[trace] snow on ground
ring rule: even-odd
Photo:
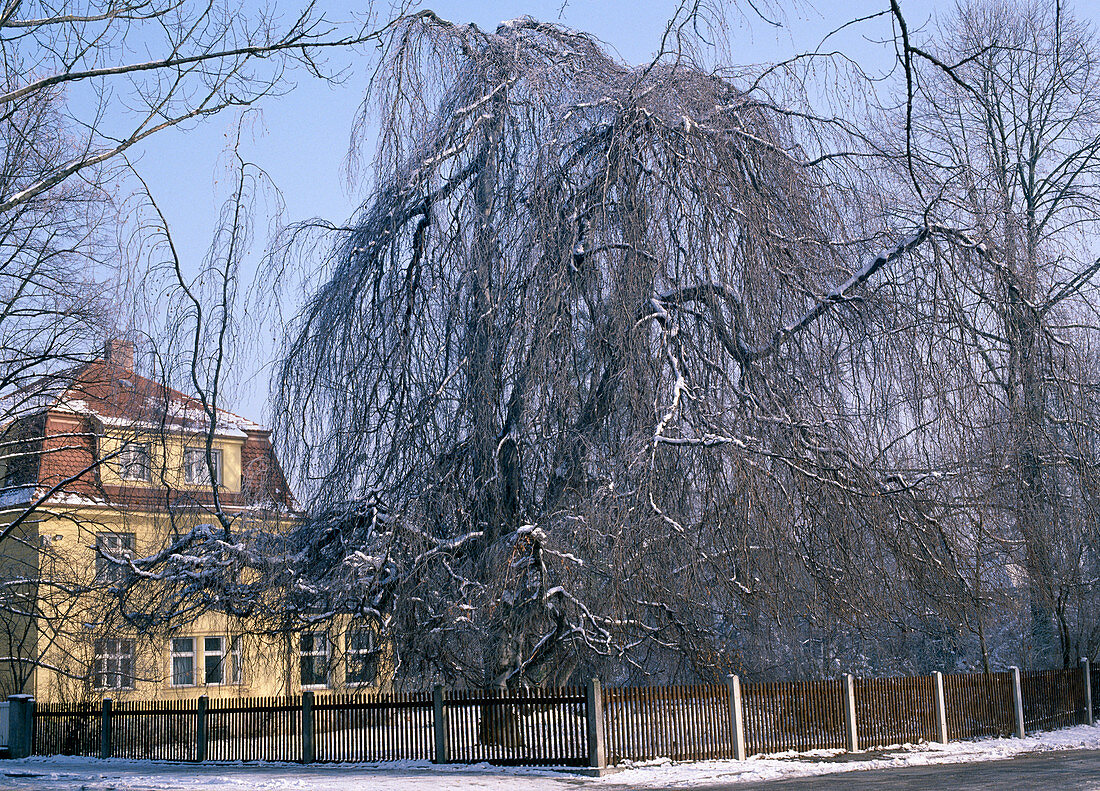
[[[753,757],[746,761],[714,761],[674,764],[670,762],[641,765],[602,779],[602,782],[620,784],[640,788],[681,788],[719,783],[748,782],[872,769],[1007,759],[1025,753],[1053,750],[1078,749],[1100,749],[1100,725],[1075,727],[1053,732],[1037,733],[1022,739],[991,739],[965,742],[908,744],[854,754],[839,750],[822,750],[800,753],[780,753]]]
[[[1100,749],[1100,726],[1081,726],[1019,739],[1000,739],[940,744],[905,745],[857,754],[833,750],[755,756],[746,761],[712,761],[688,763],[657,761],[634,765],[599,779],[545,770],[490,767],[486,765],[437,767],[421,762],[325,765],[263,764],[194,764],[64,757],[42,757],[0,762],[0,789],[55,791],[78,788],[90,791],[284,791],[407,791],[411,789],[456,789],[526,791],[581,788],[603,791],[680,788],[721,783],[737,783],[871,769],[1006,759],[1030,752],[1072,749]]]

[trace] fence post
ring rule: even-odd
[[[1084,697],[1085,699],[1086,716],[1085,721],[1088,725],[1094,725],[1094,720],[1091,681],[1091,671],[1090,662],[1087,657],[1081,657],[1080,662],[1085,693]]]
[[[196,729],[195,762],[203,762],[206,758],[207,734],[207,725],[206,714],[208,698],[205,694],[198,698],[196,714]]]
[[[587,684],[586,707],[586,715],[588,750],[588,766],[596,768],[603,768],[607,766],[606,755],[603,710],[601,683],[598,679],[590,679]]]
[[[844,694],[845,716],[847,749],[851,752],[858,752],[858,737],[855,700],[854,678],[852,674],[844,674]]]
[[[444,764],[449,762],[448,730],[444,703],[443,686],[438,684],[433,687],[432,697],[433,703],[433,726],[435,753],[434,758],[434,764]]]
[[[103,698],[101,705],[101,724],[100,759],[106,759],[111,757],[112,727],[113,701],[109,698]]]
[[[942,744],[948,744],[945,696],[943,674],[939,671],[934,671],[933,675],[934,679],[935,716],[938,741]]]
[[[1015,734],[1017,738],[1025,738],[1025,732],[1021,680],[1021,676],[1020,669],[1013,665],[1010,669],[1012,674],[1012,685],[1013,705],[1015,717]]]
[[[309,690],[302,692],[301,701],[302,762],[307,764],[314,762],[314,722],[313,713],[314,691]]]
[[[744,726],[742,694],[739,676],[731,674],[727,678],[727,684],[733,755],[735,760],[746,760],[746,747]]]
[[[9,696],[9,724],[8,745],[9,757],[14,759],[27,757],[33,753],[32,739],[35,701],[32,696],[23,694]]]

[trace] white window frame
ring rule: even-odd
[[[142,481],[147,482],[151,480],[151,448],[149,442],[122,442],[118,455],[119,479],[130,481]],[[139,474],[132,474],[136,466]]]
[[[133,558],[136,540],[134,533],[104,531],[96,533],[96,556],[95,560],[96,580],[102,583],[114,583],[121,582],[125,577],[125,569],[122,565],[109,561],[104,553],[120,558]]]
[[[134,675],[134,640],[129,638],[105,638],[94,641],[93,686],[97,689],[133,689],[135,680]]]
[[[206,449],[188,446],[183,449],[183,463],[184,483],[192,485],[210,485],[209,477],[206,459]],[[223,456],[221,448],[212,448],[210,452],[213,460],[216,479],[216,485],[221,486],[223,481]]]
[[[169,665],[170,686],[177,687],[187,687],[196,686],[197,669],[196,664],[196,637],[186,636],[184,637],[174,637],[170,638],[169,652],[170,656]],[[177,658],[185,658],[190,659],[190,680],[184,683],[177,682],[176,663]],[[176,641],[185,641],[190,641],[190,651],[178,651]]]
[[[345,635],[345,682],[346,686],[365,687],[377,686],[381,663],[380,651],[377,646],[377,633],[368,627],[349,630]],[[352,680],[352,668],[355,663],[366,663],[375,662],[375,672],[372,680]],[[356,636],[366,635],[368,647],[353,647]]]
[[[331,662],[331,650],[330,641],[327,634],[323,632],[307,632],[299,634],[299,681],[302,689],[321,688],[329,688],[331,684],[332,671]],[[324,681],[304,683],[305,657],[313,657],[313,666],[316,670],[316,658],[322,658],[324,665]],[[308,637],[312,640],[311,650],[305,652],[302,641]]]
[[[239,685],[243,683],[243,661],[242,638],[239,636],[229,638],[229,648],[227,656],[231,658],[229,681],[228,683],[235,685]]]

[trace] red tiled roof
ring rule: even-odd
[[[104,427],[133,427],[204,436],[210,421],[199,400],[105,360],[98,360],[75,370],[65,395],[45,408],[45,420],[39,437],[28,437],[28,442],[40,442],[36,497],[56,486],[60,487],[55,501],[93,501],[129,509],[162,509],[172,505],[212,506],[214,500],[210,491],[172,489],[155,479],[149,484],[136,483],[119,486],[103,484],[96,465],[98,438]],[[243,439],[241,466],[241,492],[218,492],[222,505],[228,508],[265,507],[294,511],[295,503],[270,441],[270,432],[258,424],[227,411],[218,409],[215,434]]]

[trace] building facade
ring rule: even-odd
[[[99,360],[66,373],[64,387],[5,426],[0,461],[0,570],[0,696],[24,691],[43,701],[69,701],[293,694],[304,688],[345,690],[377,687],[382,656],[372,630],[343,618],[341,627],[302,631],[280,627],[267,593],[277,571],[262,572],[243,562],[238,570],[210,566],[233,562],[234,552],[244,552],[233,538],[249,530],[275,536],[292,529],[299,515],[265,427],[159,384],[135,371],[133,345],[112,340]],[[218,549],[215,553],[193,554],[195,546]]]

